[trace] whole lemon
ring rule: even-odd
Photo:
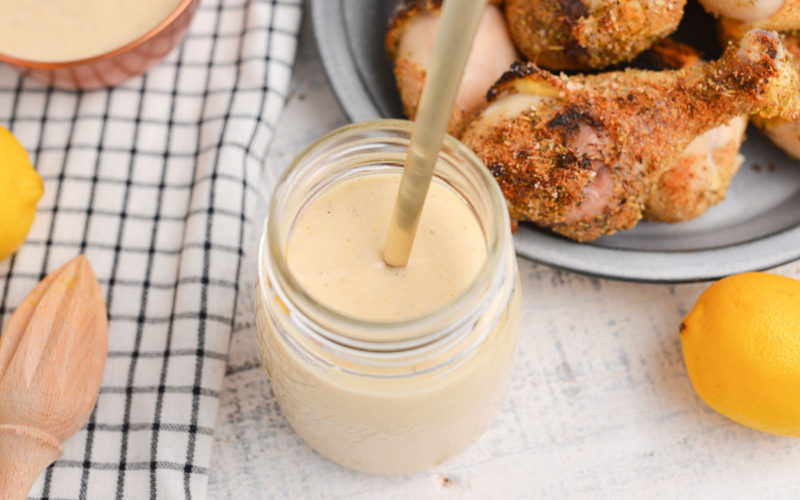
[[[722,279],[707,289],[681,325],[681,336],[684,358],[690,379],[697,393],[709,406],[732,420],[755,429],[774,434],[800,437],[800,281],[785,277],[763,273],[746,273]]]
[[[32,225],[36,212],[36,206],[43,194],[43,185],[42,180],[32,165],[25,149],[8,130],[0,125],[0,260],[4,259],[14,253],[23,243]]]

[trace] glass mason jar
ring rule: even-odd
[[[256,312],[257,334],[263,360],[282,412],[298,433],[318,452],[345,466],[372,473],[397,474],[422,470],[438,465],[467,448],[489,427],[504,400],[520,326],[521,292],[507,209],[500,189],[480,160],[461,143],[447,136],[435,170],[435,180],[455,191],[474,213],[483,231],[488,257],[474,282],[444,306],[423,316],[399,322],[370,322],[344,316],[320,304],[301,288],[288,269],[286,250],[295,224],[313,198],[345,179],[378,173],[401,175],[413,124],[402,120],[384,120],[347,126],[324,137],[302,152],[283,176],[274,192],[259,255],[259,281],[256,287]]]

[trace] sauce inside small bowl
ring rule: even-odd
[[[136,40],[150,31],[167,18],[178,7],[182,0],[0,0],[0,53],[22,60],[53,63],[86,59],[110,52]]]

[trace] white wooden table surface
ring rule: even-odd
[[[762,434],[733,423],[705,406],[694,393],[684,369],[677,326],[707,284],[671,286],[623,283],[586,277],[519,260],[523,283],[524,319],[509,398],[495,424],[470,450],[435,470],[405,477],[378,477],[355,472],[328,461],[306,445],[281,415],[260,359],[254,334],[252,289],[256,276],[255,255],[259,234],[253,234],[242,283],[242,291],[219,414],[210,477],[209,499],[384,499],[637,498],[721,498],[800,499],[800,440]],[[265,176],[265,192],[293,157],[312,140],[346,123],[322,71],[309,22],[306,18],[292,92],[271,152]],[[800,278],[800,262],[780,267],[774,272]]]

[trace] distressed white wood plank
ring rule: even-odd
[[[670,286],[622,283],[585,277],[519,260],[523,283],[524,321],[509,397],[496,423],[470,450],[433,471],[404,477],[370,476],[345,469],[316,454],[293,431],[281,415],[259,357],[252,318],[252,290],[256,275],[255,254],[259,230],[254,232],[242,278],[242,293],[216,432],[210,479],[210,498],[235,500],[265,498],[374,500],[551,498],[564,499],[609,498],[756,498],[787,499],[800,497],[800,441],[755,432],[729,421],[704,405],[694,394],[683,365],[678,326],[707,284]],[[273,185],[281,171],[302,148],[326,132],[346,123],[328,86],[307,23],[302,37],[293,90],[273,147],[265,177],[265,189]],[[800,279],[800,263],[792,263],[773,271]]]

